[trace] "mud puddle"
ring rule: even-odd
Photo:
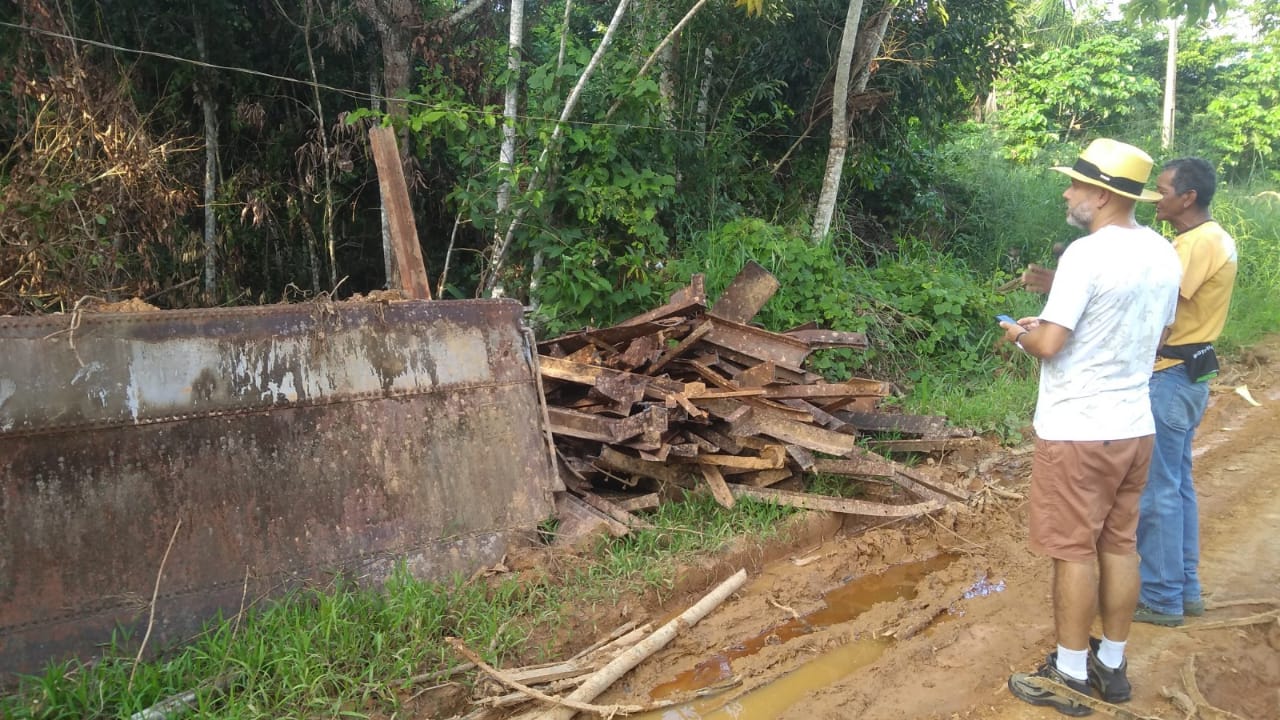
[[[777,625],[745,641],[729,647],[650,691],[653,701],[699,694],[700,699],[636,717],[645,720],[693,720],[774,718],[809,693],[838,680],[875,661],[893,641],[886,638],[862,638],[829,651],[764,686],[736,698],[731,691],[741,683],[734,672],[733,661],[756,654],[767,645],[777,645],[824,628],[849,622],[879,603],[914,599],[920,581],[954,562],[955,556],[941,555],[928,560],[894,566],[882,573],[849,580],[824,596],[825,606],[821,609]]]

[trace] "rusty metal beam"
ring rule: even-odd
[[[619,383],[624,378],[643,385],[651,396],[663,398],[668,394],[677,393],[682,394],[685,390],[685,383],[663,378],[656,378],[634,373],[611,369],[595,365],[546,356],[539,356],[539,365],[543,376],[571,383],[594,386],[603,377]]]
[[[647,371],[651,374],[657,374],[673,359],[679,356],[711,330],[712,326],[710,322],[702,322],[697,326],[675,346],[664,352]]]
[[[747,363],[752,366],[761,361],[770,361],[781,368],[801,373],[804,360],[812,350],[808,344],[800,340],[745,324],[733,322],[712,316],[708,316],[714,325],[704,338],[704,342],[754,358],[756,362]]]
[[[745,473],[735,476],[735,483],[757,487],[768,487],[795,477],[793,471],[786,468],[781,469],[763,470]]]
[[[606,443],[618,443],[640,436],[645,443],[655,445],[661,443],[661,434],[667,431],[668,415],[666,409],[660,406],[651,406],[628,417],[615,419],[555,406],[547,406],[553,434]]]
[[[724,477],[716,466],[704,464],[700,466],[701,473],[717,503],[726,508],[733,508],[735,504],[734,497],[727,486]]]
[[[892,505],[856,500],[766,488],[758,488],[735,484],[730,487],[734,496],[799,508],[848,514],[881,517],[913,517],[939,509],[944,505],[938,501],[931,501],[907,505]]]
[[[617,346],[647,335],[654,335],[668,328],[679,321],[661,322],[640,323],[627,326],[614,326],[598,329],[590,329],[566,334],[538,343],[539,354],[547,355],[553,352],[553,348],[558,348],[566,355],[571,354],[587,346],[598,347],[602,344],[615,350]]]
[[[684,481],[685,472],[678,467],[658,462],[651,462],[632,457],[605,445],[601,450],[598,463],[611,470],[652,478],[659,481],[674,484],[678,484]]]
[[[805,342],[812,350],[835,348],[866,349],[869,345],[865,334],[858,332],[847,332],[831,330],[804,329],[786,332],[786,336]]]
[[[690,285],[677,291],[671,295],[668,303],[652,310],[619,323],[617,327],[627,327],[639,325],[676,316],[685,316],[705,310],[706,304],[705,276],[699,273],[692,276]]]
[[[394,254],[394,266],[399,278],[401,288],[409,298],[431,300],[430,284],[426,271],[400,157],[397,147],[394,129],[388,126],[376,126],[370,128],[368,133],[376,168],[380,193],[387,214],[390,236]]]
[[[872,457],[863,456],[837,459],[819,458],[814,461],[813,472],[844,476],[892,478],[897,474],[896,464],[878,456]]]
[[[876,398],[884,398],[888,392],[881,392],[879,388],[872,390],[845,383],[817,383],[802,385],[776,385],[764,387],[762,396],[769,399],[845,398],[871,397]]]
[[[893,432],[926,437],[946,437],[947,429],[947,419],[942,416],[930,416],[848,411],[835,411],[833,415],[859,430],[874,432]]]
[[[740,323],[749,323],[781,286],[774,275],[753,260],[749,260],[712,306],[709,312],[718,317]]]
[[[811,450],[833,455],[844,455],[856,448],[856,437],[847,434],[835,432],[813,424],[797,420],[783,412],[773,408],[754,406],[750,415],[731,421],[731,434],[738,437],[757,435],[764,435],[787,443],[801,446]],[[740,404],[732,400],[712,400],[704,404],[710,411],[720,417],[726,417]],[[788,407],[787,412],[796,412]]]

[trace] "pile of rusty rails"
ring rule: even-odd
[[[569,490],[556,501],[561,533],[570,537],[603,527],[616,536],[647,524],[635,511],[651,508],[686,489],[706,489],[726,508],[742,496],[802,508],[885,518],[912,517],[968,498],[968,492],[887,457],[888,452],[937,450],[972,432],[947,426],[946,418],[879,411],[878,406],[891,392],[891,383],[856,377],[832,383],[806,369],[805,361],[814,350],[830,348],[866,349],[866,335],[807,326],[779,333],[750,323],[780,285],[773,274],[750,262],[708,309],[703,276],[697,275],[666,304],[610,327],[568,334],[538,343],[540,371],[560,474]],[[803,492],[805,474],[847,477],[880,489],[859,500]]]

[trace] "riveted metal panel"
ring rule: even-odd
[[[529,529],[554,512],[550,492],[556,488],[528,336],[513,301],[402,302],[314,304],[260,308],[0,319],[0,674],[36,671],[46,660],[91,652],[117,623],[141,628],[169,538],[175,537],[161,581],[153,643],[184,638],[218,610],[234,613],[243,598],[272,594],[340,572],[377,584],[401,561],[422,578],[469,571],[502,555],[509,535]]]

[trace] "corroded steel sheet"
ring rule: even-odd
[[[47,659],[91,653],[119,623],[140,632],[170,536],[175,538],[163,571],[151,643],[187,638],[218,610],[234,614],[242,601],[325,580],[335,572],[376,584],[401,562],[421,578],[468,571],[500,558],[511,535],[531,528],[553,513],[552,490],[558,489],[542,419],[532,347],[514,301],[407,302],[314,304],[238,309],[0,319],[0,674],[37,671]]]
[[[715,302],[709,312],[718,317],[740,323],[749,323],[781,286],[774,275],[753,260],[748,260],[740,272]]]

